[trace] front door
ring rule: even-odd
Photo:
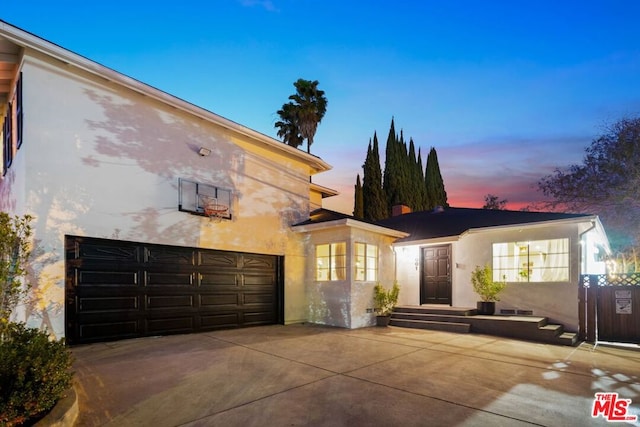
[[[451,296],[452,292],[451,275],[450,267],[451,263],[451,245],[437,245],[422,248],[422,260],[420,304],[444,304],[451,305]]]

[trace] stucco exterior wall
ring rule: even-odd
[[[64,234],[279,255],[285,256],[285,321],[305,319],[304,263],[299,235],[290,231],[289,226],[309,216],[309,166],[298,160],[259,146],[246,137],[116,85],[35,54],[26,58],[23,67],[24,141],[6,178],[0,184],[0,193],[8,196],[2,207],[12,213],[30,213],[36,217],[33,223],[35,247],[31,274],[34,302],[24,313],[24,319],[34,326],[46,326],[59,337],[64,335]],[[177,211],[179,177],[232,190],[232,220],[212,225],[207,219]],[[200,157],[196,152],[201,145],[213,150],[209,157]]]
[[[396,262],[397,279],[401,289],[399,296],[399,305],[418,305],[420,302],[420,266],[416,267],[416,262],[420,263],[420,245],[415,245],[403,246],[394,246],[394,255]]]
[[[338,226],[302,233],[307,236],[307,266],[306,270],[307,284],[307,296],[309,303],[309,312],[308,321],[313,323],[348,328],[357,328],[375,325],[375,314],[373,310],[373,288],[377,282],[388,288],[392,286],[395,276],[395,267],[394,254],[391,245],[394,238],[370,231],[348,226]],[[316,263],[315,246],[319,244],[335,243],[346,242],[346,276],[344,280],[324,281],[316,281]],[[355,281],[354,276],[355,267],[354,256],[354,243],[367,243],[378,247],[378,281],[365,281]]]
[[[350,328],[357,328],[375,325],[375,313],[370,313],[373,306],[373,290],[377,282],[386,288],[391,288],[395,279],[395,255],[391,246],[394,239],[390,237],[365,230],[352,228],[351,240],[352,250],[349,252],[352,257],[354,253],[353,246],[356,243],[364,243],[378,246],[378,280],[376,281],[352,281],[351,290],[351,321]],[[352,272],[355,270],[355,262],[353,260],[350,264]],[[403,292],[401,288],[400,296]]]
[[[463,234],[459,239],[448,242],[440,241],[436,244],[452,244],[451,274],[452,278],[452,305],[456,307],[475,307],[478,297],[473,290],[470,279],[472,270],[477,266],[492,262],[492,243],[563,238],[570,238],[570,278],[569,282],[545,283],[508,283],[507,287],[500,295],[501,300],[496,305],[497,313],[501,309],[509,309],[532,310],[534,315],[548,317],[550,321],[563,324],[568,331],[578,331],[578,283],[580,272],[581,249],[580,242],[580,226],[575,223],[571,224],[497,228]],[[420,304],[420,274],[415,268],[415,261],[420,255],[420,247],[427,245],[424,243],[419,245],[401,246],[395,248],[398,258],[398,280],[404,284],[405,291],[401,298],[402,304]]]

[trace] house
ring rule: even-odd
[[[316,245],[315,253],[308,247],[308,257],[317,261],[307,272],[310,293],[325,305],[320,316],[310,312],[310,320],[339,326],[354,327],[374,324],[371,320],[367,323],[363,294],[370,295],[376,279],[389,286],[396,279],[401,286],[399,303],[403,305],[435,304],[457,307],[475,307],[478,299],[471,286],[471,272],[476,266],[493,265],[495,280],[505,279],[508,284],[496,308],[504,313],[532,314],[562,325],[569,331],[577,331],[579,327],[578,310],[578,291],[581,274],[601,274],[605,272],[605,255],[610,251],[606,235],[598,217],[593,215],[438,207],[434,211],[411,212],[407,209],[397,209],[398,215],[370,224],[351,217],[322,209],[312,213],[310,219],[294,226],[295,230],[309,235],[311,243]],[[380,262],[358,259],[358,245],[370,245],[376,243]],[[333,269],[330,275],[321,270],[327,256],[320,248],[328,245],[332,247],[345,243],[347,248],[330,255]],[[343,264],[352,265],[351,269],[341,276],[337,271]],[[368,276],[370,266],[377,269],[372,277]],[[340,253],[346,253],[346,260],[339,261]],[[345,317],[352,319],[352,323],[344,322]],[[363,273],[366,264],[367,276]]]
[[[3,121],[0,210],[14,215],[33,215],[33,253],[29,267],[30,299],[16,311],[16,319],[45,329],[73,344],[256,325],[308,322],[351,328],[374,325],[373,288],[377,282],[390,286],[396,280],[401,284],[400,303],[410,305],[475,306],[476,298],[470,287],[470,271],[477,265],[492,263],[499,277],[506,276],[509,283],[498,309],[530,312],[563,323],[569,330],[577,328],[577,286],[579,274],[604,272],[602,254],[608,251],[607,239],[597,216],[447,208],[431,212],[406,213],[373,224],[322,208],[322,199],[338,194],[331,189],[312,183],[310,178],[331,168],[325,161],[108,68],[0,20],[0,117]]]
[[[309,177],[331,169],[322,159],[290,146],[94,62],[0,20],[0,119],[4,122],[2,134],[3,156],[0,185],[0,210],[17,215],[32,214],[34,246],[28,279],[32,285],[29,303],[16,309],[17,320],[48,329],[55,337],[66,337],[70,344],[161,334],[193,332],[228,327],[307,321],[307,306],[304,279],[304,243],[289,226],[308,218],[311,210],[321,207],[322,198],[337,194],[333,190],[311,183]]]

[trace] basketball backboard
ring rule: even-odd
[[[232,219],[232,207],[231,190],[225,189],[212,185],[201,183],[180,178],[179,181],[179,211],[187,212],[196,215],[207,216],[213,206],[215,206],[217,216],[222,219]],[[227,209],[218,209],[222,207]]]

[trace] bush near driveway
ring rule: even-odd
[[[0,341],[0,426],[16,426],[31,422],[49,411],[70,387],[73,374],[70,370],[72,363],[72,357],[70,351],[64,346],[64,340],[52,341],[46,332],[31,328],[19,323],[9,323]]]

